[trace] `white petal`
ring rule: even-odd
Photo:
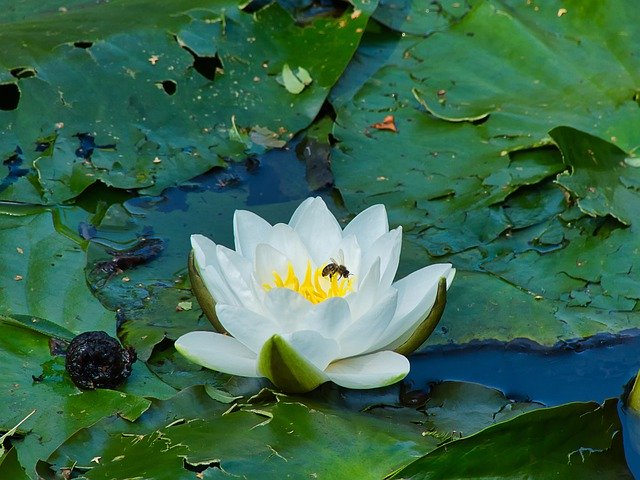
[[[364,273],[364,278],[360,278],[356,279],[358,288],[356,292],[352,293],[345,297],[349,304],[352,317],[357,319],[370,309],[376,301],[379,289],[380,279],[380,259],[378,256],[372,264],[368,272]]]
[[[254,263],[254,273],[256,282],[261,286],[264,284],[274,285],[274,272],[278,272],[281,276],[286,275],[289,259],[285,254],[266,243],[261,243],[256,247]]]
[[[348,303],[345,298],[339,297],[331,297],[318,304],[313,306],[313,308],[308,316],[301,320],[300,329],[316,330],[326,338],[337,338],[352,322],[352,317]]]
[[[336,341],[331,339],[326,338],[316,331],[303,330],[287,335],[283,335],[283,338],[302,356],[317,368],[322,371],[338,356],[339,351],[339,347]]]
[[[226,280],[219,271],[219,266],[207,265],[204,270],[200,272],[202,280],[216,303],[222,303],[234,305],[239,305],[240,301],[228,284]]]
[[[300,278],[304,278],[310,256],[306,247],[296,232],[289,226],[285,224],[276,224],[271,230],[265,242],[277,250],[286,255],[293,265],[296,275]],[[286,270],[283,272],[278,272],[286,274]]]
[[[381,204],[377,204],[366,209],[357,215],[345,228],[342,236],[355,235],[359,244],[363,250],[369,250],[376,239],[380,237],[389,231],[388,219],[385,206]]]
[[[364,257],[362,263],[362,268],[367,269],[372,264],[376,257],[380,257],[380,269],[381,275],[380,286],[383,288],[390,286],[395,276],[398,266],[400,254],[402,237],[402,227],[399,227],[378,238],[373,244],[369,250],[365,251],[363,249]]]
[[[214,370],[229,374],[250,377],[256,377],[260,376],[257,371],[257,355],[248,349],[234,338],[213,332],[195,331],[186,334],[178,338],[175,343],[176,350],[191,361],[195,363]]]
[[[253,279],[252,273],[253,269],[251,262],[236,252],[220,245],[217,248],[217,254],[221,275],[224,279],[238,301],[237,305],[243,306],[258,313],[262,313],[263,309],[254,294],[254,291],[252,287]]]
[[[293,213],[288,225],[295,229],[297,224],[304,215],[306,211],[311,204],[314,200],[321,197],[309,197],[302,202]]]
[[[395,289],[390,289],[384,297],[378,299],[371,309],[362,316],[343,331],[338,340],[340,347],[340,357],[344,358],[365,353],[378,339],[382,334],[390,323],[396,309],[398,293]]]
[[[342,230],[338,222],[320,197],[316,197],[306,208],[303,215],[300,215],[296,220],[294,228],[305,245],[315,265],[320,265],[329,261],[330,255],[334,253],[342,238]]]
[[[195,234],[191,236],[191,243],[194,253],[194,257],[196,265],[201,272],[208,265],[214,265],[217,269],[217,260],[216,249],[217,245],[210,239],[203,235]]]
[[[374,349],[393,348],[405,336],[410,335],[417,326],[425,317],[433,306],[436,297],[438,284],[441,277],[447,278],[447,286],[448,288],[455,274],[455,269],[449,264],[435,264],[423,268],[398,281],[393,285],[398,291],[398,305],[394,316],[388,327],[376,343]]]
[[[275,288],[266,293],[264,303],[265,310],[267,315],[277,321],[280,325],[283,333],[290,333],[297,330],[306,329],[301,326],[309,324],[305,320],[310,316],[314,306],[297,292],[287,288]]]
[[[409,372],[410,364],[406,357],[391,351],[384,351],[371,354],[336,361],[328,366],[325,372],[333,382],[344,387],[358,389],[364,389],[380,387],[390,385],[404,378]]]
[[[295,291],[285,288],[276,288],[266,293],[264,306],[268,316],[279,322],[282,333],[291,333],[297,331],[307,330],[319,332],[323,337],[335,339],[352,323],[352,319],[347,301],[340,297],[333,297],[314,305]]]
[[[264,241],[272,227],[268,222],[252,212],[243,210],[236,210],[233,219],[233,223],[235,246],[235,250],[240,254],[253,262],[255,249],[258,244]]]
[[[255,352],[259,352],[266,340],[276,333],[279,334],[284,333],[278,323],[273,319],[241,307],[230,305],[216,304],[216,313],[219,320],[226,331],[249,349]]]
[[[202,235],[191,235],[191,242],[194,253],[195,264],[206,287],[212,296],[215,302],[234,304],[239,304],[239,300],[223,277],[217,257],[217,250],[218,246],[208,238]]]

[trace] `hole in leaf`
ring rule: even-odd
[[[87,41],[78,41],[73,43],[74,47],[78,48],[87,49],[93,46],[93,42]]]
[[[327,116],[331,118],[331,120],[335,121],[337,116],[337,114],[332,104],[327,100],[325,100],[321,106],[320,110],[316,116],[316,120],[321,118],[325,116]]]
[[[220,468],[220,463],[216,460],[209,462],[205,461],[197,463],[192,463],[188,462],[186,458],[183,458],[183,468],[187,470],[192,472],[201,473],[210,468]]]
[[[157,81],[156,86],[163,89],[168,95],[174,95],[177,89],[177,84],[175,81],[171,80],[163,80],[165,81],[158,82]]]
[[[218,55],[212,56],[199,56],[194,51],[184,44],[180,43],[180,46],[191,54],[194,60],[192,66],[197,72],[209,80],[214,81],[216,73],[222,73],[223,69],[223,65]],[[175,37],[177,42],[178,41],[177,37]]]
[[[20,91],[18,85],[14,83],[6,83],[4,84],[0,84],[0,110],[6,110],[4,111],[15,110],[18,106],[20,95]]]
[[[17,67],[10,70],[11,75],[19,79],[32,77],[36,75],[36,70],[30,67]]]

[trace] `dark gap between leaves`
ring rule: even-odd
[[[78,41],[73,43],[74,47],[83,49],[87,49],[93,46],[93,42],[87,41]]]
[[[17,67],[10,70],[11,75],[16,78],[20,79],[33,77],[37,74],[36,73],[35,69],[30,67]]]
[[[196,463],[192,463],[188,462],[186,458],[183,458],[183,468],[187,470],[192,472],[201,473],[210,468],[220,468],[220,463],[216,460],[209,462]]]
[[[0,110],[8,111],[17,109],[20,97],[20,90],[17,84],[13,83],[6,83],[4,84],[0,84]]]

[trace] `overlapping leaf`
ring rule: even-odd
[[[96,180],[121,188],[141,188],[151,194],[223,164],[223,159],[241,154],[248,146],[237,138],[239,129],[259,128],[285,141],[310,123],[353,54],[377,1],[358,1],[339,18],[317,18],[310,25],[297,26],[292,17],[275,2],[253,14],[243,12],[236,1],[212,2],[208,0],[168,1],[159,6],[146,0],[80,4],[37,10],[35,17],[23,18],[17,12],[3,21],[0,42],[6,46],[0,55],[1,136],[0,155],[15,167],[5,182],[0,198],[50,204],[73,198]],[[286,63],[306,69],[313,80],[299,96],[289,92],[275,80]]]
[[[638,299],[624,274],[634,270],[637,254],[632,251],[638,194],[634,162],[618,165],[637,146],[638,116],[633,72],[638,68],[634,45],[630,40],[638,26],[622,2],[608,2],[605,9],[600,2],[553,2],[541,5],[489,0],[477,3],[447,29],[424,38],[371,31],[359,50],[361,56],[376,54],[377,61],[367,67],[354,62],[333,93],[338,115],[334,132],[339,141],[333,160],[336,182],[350,211],[356,212],[373,203],[386,203],[393,222],[405,226],[407,252],[400,273],[407,273],[420,264],[441,260],[451,261],[460,269],[478,273],[459,275],[450,292],[449,308],[431,342],[462,342],[477,338],[513,339],[514,334],[552,345],[559,338],[569,338],[634,327],[633,314]],[[574,154],[592,150],[600,163],[597,170]],[[375,125],[391,114],[398,132],[379,130]],[[582,257],[607,273],[601,277],[582,267]],[[562,139],[555,127],[563,125],[582,131]],[[596,9],[602,17],[598,29],[591,28],[588,20]],[[621,219],[632,228],[625,229],[608,215]],[[550,181],[563,171],[556,185]],[[406,15],[418,14],[415,6]],[[496,315],[495,308],[508,314]]]

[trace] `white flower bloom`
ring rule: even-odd
[[[194,291],[206,314],[221,333],[199,331],[180,336],[175,345],[177,350],[192,361],[211,369],[240,376],[267,377],[280,389],[291,392],[309,391],[327,380],[348,388],[371,388],[389,385],[403,379],[409,371],[409,361],[403,356],[419,346],[433,330],[444,308],[445,286],[449,286],[456,272],[450,264],[438,264],[425,267],[394,283],[401,247],[402,227],[390,231],[384,205],[375,205],[360,213],[343,230],[322,199],[317,197],[307,199],[297,208],[288,224],[272,225],[249,211],[236,211],[234,217],[235,251],[220,245],[201,235],[192,235],[193,259],[190,269]],[[330,264],[342,265],[349,271],[331,273]]]

